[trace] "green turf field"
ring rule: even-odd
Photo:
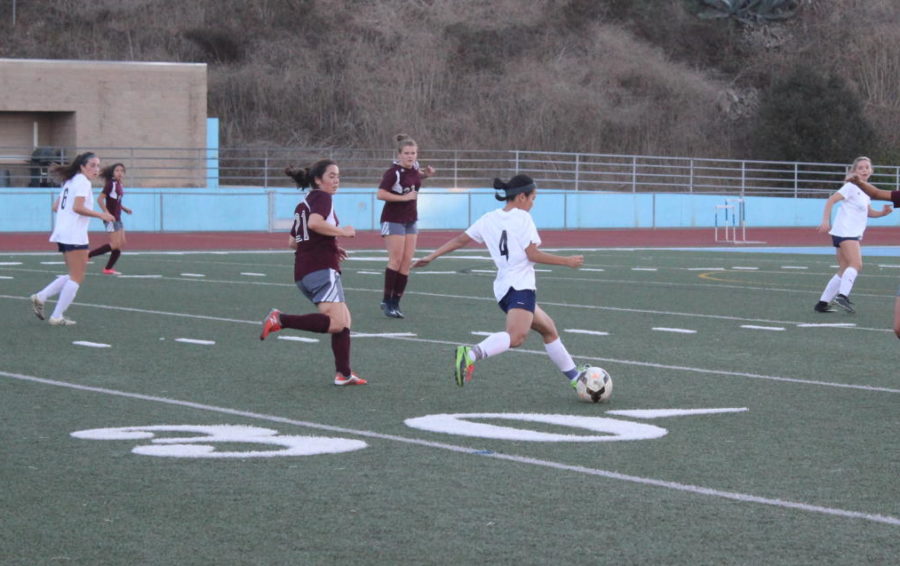
[[[328,336],[284,331],[259,341],[259,323],[271,306],[296,315],[313,311],[292,283],[292,257],[286,253],[124,254],[117,267],[130,277],[102,276],[96,262],[68,314],[78,325],[54,328],[32,316],[28,297],[64,270],[59,255],[0,254],[0,314],[4,321],[0,360],[0,507],[0,564],[897,564],[900,554],[900,343],[890,330],[900,259],[869,257],[852,295],[858,314],[814,314],[812,307],[833,270],[831,256],[636,250],[587,251],[584,271],[553,267],[538,273],[538,298],[576,360],[607,368],[615,382],[610,404],[580,403],[533,334],[522,348],[478,363],[473,381],[461,390],[450,381],[452,348],[503,328],[503,314],[492,301],[490,263],[482,249],[466,249],[413,274],[403,306],[407,320],[387,319],[379,310],[385,252],[355,252],[344,268],[344,283],[353,317],[353,366],[371,385],[344,389],[332,386],[333,364]]]

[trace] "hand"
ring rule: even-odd
[[[883,215],[887,215],[891,213],[893,209],[892,205],[887,205],[887,204],[883,206],[882,211]]]
[[[354,238],[356,234],[356,229],[352,226],[346,226],[344,227],[343,228],[343,236],[346,237],[350,238]]]
[[[830,229],[830,223],[828,222],[823,222],[816,230],[820,233],[827,233]]]
[[[343,262],[347,259],[349,255],[346,249],[339,247],[338,248],[338,258],[339,262]]]
[[[113,222],[115,217],[111,214],[107,212],[101,212],[100,215],[100,219],[107,222]]]
[[[403,195],[403,200],[406,201],[410,201],[417,200],[418,191],[413,190]]]
[[[571,256],[567,258],[567,266],[574,269],[580,268],[584,263],[584,255],[574,255],[576,256]]]
[[[128,214],[131,215],[132,213],[132,209],[124,207],[121,208]]]
[[[424,267],[428,265],[431,261],[427,256],[425,257],[420,259],[414,260],[412,264],[411,263],[411,267],[415,268]]]
[[[433,176],[436,172],[435,168],[429,165],[424,168],[423,172],[425,173],[425,177],[429,177]]]
[[[845,182],[849,182],[854,184],[858,184],[860,180],[857,174],[848,174],[845,179]]]

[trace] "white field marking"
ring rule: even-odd
[[[565,332],[579,334],[584,334],[602,336],[608,336],[609,334],[608,332],[579,329],[564,329]]]
[[[856,323],[801,323],[796,325],[798,327],[824,327],[845,328],[849,328],[856,327]]]
[[[806,266],[799,266],[785,265],[780,267],[782,268],[780,269],[793,270],[806,270],[809,268]]]
[[[469,271],[472,273],[487,273],[492,274],[496,273],[496,270],[485,270],[477,269],[473,269]]]
[[[96,348],[108,348],[112,347],[108,344],[85,341],[72,341],[73,345],[77,345],[82,346]]]
[[[418,336],[414,333],[407,332],[383,333],[361,333],[351,332],[351,338],[364,338],[373,337],[380,338],[407,337],[411,337]]]
[[[176,338],[175,341],[178,342],[193,344],[202,345],[214,345],[216,342],[212,340],[206,340],[186,338]]]
[[[578,269],[580,270],[578,271],[595,272],[603,272],[606,270],[602,268],[588,268],[582,267]]]
[[[40,264],[43,265],[65,265],[65,262],[61,261],[41,261]]]
[[[900,265],[894,264],[877,264],[878,267],[881,268],[897,269],[900,268]]]
[[[120,275],[117,277],[121,278],[150,279],[161,279],[163,275],[157,274],[149,274],[145,275]]]
[[[779,331],[783,331],[786,329],[783,327],[766,326],[754,325],[740,325],[741,328],[749,329],[754,330]]]
[[[15,278],[11,276],[10,276],[0,276],[0,279],[9,280],[11,280]]]
[[[748,266],[734,266],[730,269],[737,270],[758,270],[759,268],[760,267]]]
[[[415,271],[411,271],[411,274],[420,275],[440,275],[457,274],[461,273],[457,271],[421,271],[417,270]]]
[[[354,256],[351,254],[346,260],[361,261],[369,261],[386,262],[388,258],[387,255],[379,257],[374,256],[370,257],[360,256]]]
[[[22,265],[22,262],[0,262],[0,266],[9,266]]]
[[[658,271],[658,268],[640,267],[635,267],[631,268],[631,271],[647,271],[654,272]]]
[[[723,271],[726,269],[723,267],[693,267],[691,268],[686,268],[686,270],[691,271]]]
[[[250,272],[241,272],[240,275],[252,277],[264,277],[268,276],[264,273]]]
[[[747,407],[741,408],[721,408],[699,409],[666,409],[644,410],[608,410],[605,414],[610,414],[635,418],[648,419],[662,418],[680,416],[686,416],[712,414],[742,412],[748,411]]]
[[[230,408],[90,386],[0,371],[0,376],[30,382],[76,390],[182,407],[257,420],[291,425],[338,433],[390,441],[522,464],[526,464],[561,471],[566,471],[699,495],[715,497],[746,503],[753,503],[781,508],[853,519],[859,519],[877,523],[900,526],[900,518],[888,515],[875,514],[828,507],[781,499],[762,497],[744,493],[727,491],[700,486],[625,474],[607,470],[570,465],[552,461],[476,449],[465,446],[381,433],[373,431],[341,427]]]
[[[553,271],[549,269],[543,269],[535,268],[534,271],[537,272],[544,272],[549,273]]]
[[[186,277],[203,278],[207,276],[205,274],[193,273],[181,273],[180,276],[182,277]]]
[[[360,270],[355,272],[359,274],[376,275],[383,275],[383,272],[368,271],[364,270]]]
[[[696,334],[697,332],[696,330],[679,328],[661,327],[653,327],[652,330],[656,331],[676,333],[691,334]]]
[[[311,338],[305,337],[284,335],[280,335],[276,337],[279,340],[293,341],[297,342],[310,343],[318,343],[319,339],[315,338]]]
[[[471,331],[472,336],[473,335],[480,336],[489,336],[493,334],[492,332],[478,331]]]

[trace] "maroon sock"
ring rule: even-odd
[[[114,265],[119,258],[121,251],[118,249],[114,249],[111,253],[107,264],[105,269],[112,269]]]
[[[112,249],[109,244],[105,244],[95,249],[90,251],[88,256],[89,258],[94,257],[98,255],[102,255],[111,251]]]
[[[397,271],[386,267],[385,271],[384,284],[383,299],[385,302],[389,302],[393,295],[397,277],[401,274]]]
[[[408,275],[405,275],[397,271],[397,274],[392,298],[398,303],[401,297],[402,297],[408,282]]]
[[[347,377],[351,376],[350,356],[351,342],[349,328],[345,328],[340,332],[332,334],[331,343],[332,349],[334,354],[336,371]]]
[[[330,323],[330,317],[321,313],[314,313],[303,315],[296,315],[280,314],[281,327],[320,333],[327,333]]]

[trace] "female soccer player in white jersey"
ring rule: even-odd
[[[95,154],[87,152],[79,155],[68,166],[56,165],[50,171],[63,182],[59,196],[53,204],[52,208],[55,213],[54,229],[48,241],[57,242],[58,250],[63,253],[68,272],[66,276],[60,276],[39,292],[31,296],[34,314],[40,319],[44,320],[44,304],[47,299],[59,293],[60,297],[48,322],[55,326],[75,325],[75,321],[64,317],[65,311],[73,301],[85,276],[89,249],[88,228],[90,218],[94,217],[109,222],[113,221],[113,216],[106,212],[93,211],[93,198],[91,181],[97,178],[100,172],[100,160]]]
[[[454,365],[454,378],[457,385],[462,386],[472,378],[475,361],[496,355],[521,345],[531,328],[541,335],[548,355],[575,388],[579,370],[560,339],[553,320],[536,302],[535,263],[578,268],[583,265],[583,255],[559,256],[538,250],[541,240],[529,211],[533,206],[538,192],[533,181],[528,175],[516,175],[507,182],[495,178],[493,187],[500,192],[494,197],[506,203],[504,207],[485,214],[465,231],[415,263],[412,267],[423,267],[442,255],[462,247],[473,241],[484,244],[488,249],[498,271],[493,285],[494,293],[500,307],[506,314],[506,330],[490,335],[475,346],[457,346]]]
[[[818,228],[819,232],[827,232],[831,235],[839,266],[837,273],[829,280],[814,308],[815,312],[831,312],[830,304],[832,301],[849,313],[855,312],[849,297],[856,278],[862,267],[861,240],[869,218],[882,217],[893,211],[891,205],[885,205],[880,212],[870,206],[871,198],[857,186],[850,182],[845,182],[843,186],[827,200],[824,209],[822,222]],[[873,172],[871,162],[868,157],[861,156],[855,159],[848,173],[866,182]],[[830,220],[832,208],[838,202],[842,202],[832,227]]]

